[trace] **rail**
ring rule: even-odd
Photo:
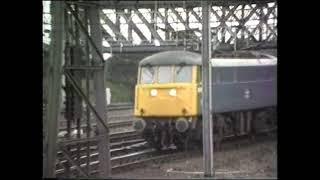
[[[133,103],[129,102],[125,103],[114,103],[107,105],[107,109],[108,111],[119,110],[133,109]]]
[[[182,158],[193,155],[194,150],[188,151],[171,150],[160,152],[154,149],[147,146],[141,147],[145,144],[143,140],[139,141],[132,141],[135,145],[129,144],[131,145],[118,148],[112,148],[111,153],[114,154],[111,158],[111,167],[113,172],[119,172],[123,170],[123,168],[132,168],[132,166],[141,165],[148,162],[157,161],[163,162],[167,160],[177,159]],[[230,135],[232,136],[226,136],[226,141],[224,141],[225,147],[224,145],[224,149],[227,150],[229,145],[238,145],[243,143],[247,144],[248,143],[246,135],[242,135],[238,136]],[[89,164],[91,170],[90,175],[95,174],[99,172],[97,169],[99,163],[98,156],[98,151],[90,154],[91,161]],[[271,132],[276,132],[277,128],[273,128],[271,129],[267,129],[262,131],[258,133],[255,142],[259,142],[261,140],[265,140],[265,135]],[[83,154],[80,161],[80,167],[85,167],[87,166],[86,162],[87,156]],[[62,176],[65,171],[63,168],[58,168],[56,172],[58,176]],[[116,151],[125,151],[120,155],[114,152]],[[76,172],[76,167],[72,165],[71,170]],[[140,148],[138,144],[141,144]],[[66,160],[62,161],[65,162]]]

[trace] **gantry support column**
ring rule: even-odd
[[[157,17],[158,7],[158,3],[159,2],[155,1],[154,7],[151,13],[151,22],[153,23],[150,23],[156,32],[157,32]],[[151,42],[154,43],[155,36],[154,38],[154,36],[151,32]]]
[[[263,41],[262,40],[263,29],[262,28],[263,23],[260,22],[262,22],[264,17],[263,6],[262,4],[258,4],[260,12],[259,15],[259,21],[260,21],[258,25],[259,26],[258,30],[259,28],[259,42]]]
[[[183,41],[184,45],[184,50],[186,50],[187,41],[187,37],[189,33],[187,30],[188,30],[187,27],[189,27],[189,15],[188,11],[186,7],[186,3],[187,2],[183,1],[183,9],[186,13],[186,20],[184,22],[185,29],[184,36],[184,43]]]
[[[240,5],[242,6],[241,11],[241,22],[239,22],[239,23],[241,30],[241,40],[243,41],[245,39],[244,30],[245,26],[244,25],[244,18],[245,4]]]
[[[209,61],[211,57],[211,43],[210,18],[210,13],[211,7],[208,1],[201,1],[202,9],[202,21],[203,19],[202,28],[202,68],[203,66],[202,75],[203,92],[202,97],[202,106],[203,128],[203,144],[204,172],[204,176],[210,177],[214,176],[213,161],[213,132],[212,113],[211,115],[212,110],[211,105],[212,107],[212,102],[211,97],[212,99],[211,84],[210,82],[211,78],[211,69]]]
[[[116,20],[115,25],[118,33],[119,32],[121,35],[120,26],[120,19],[119,10],[120,9],[116,8]],[[119,41],[123,39],[120,39],[119,34],[116,34],[116,40]]]
[[[107,130],[99,120],[97,123],[99,138],[98,144],[99,158],[99,170],[101,178],[106,178],[111,175],[110,160],[109,134]],[[96,108],[95,109],[106,125],[107,116],[106,111],[106,93],[105,78],[104,69],[95,71],[94,75],[95,95],[95,104]],[[100,22],[99,11],[97,7],[90,7],[89,12],[90,30],[92,39],[97,47],[98,51],[102,52],[102,37],[101,26]],[[97,65],[106,66],[101,63],[99,55],[96,51],[92,50],[93,65]]]
[[[48,100],[46,121],[45,133],[48,132],[47,137],[44,143],[46,144],[45,154],[44,161],[44,177],[52,178],[55,177],[55,169],[57,149],[58,118],[59,118],[61,95],[61,88],[62,66],[63,53],[64,25],[64,2],[60,1],[51,1],[52,22],[51,43],[50,58],[49,62],[48,83]]]
[[[165,25],[165,31],[166,29],[165,34],[165,40],[170,40],[170,35],[168,29],[169,24],[168,21],[168,8],[165,8],[165,23],[164,21]]]
[[[127,22],[128,24],[128,40],[132,45],[133,41],[132,30],[133,30],[132,25],[132,23]],[[130,18],[130,21],[132,21],[131,14],[131,8],[128,8],[128,13],[127,13]]]
[[[225,43],[226,30],[225,27],[226,23],[225,25],[226,18],[225,20],[225,6],[222,6],[222,14],[220,20],[220,26],[222,23],[222,27],[220,28],[222,28],[221,33],[221,42],[224,43]]]

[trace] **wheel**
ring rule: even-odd
[[[155,149],[159,150],[161,149],[160,142],[160,135],[158,131],[154,132],[153,132],[151,128],[147,128],[149,129],[145,129],[142,136],[143,136],[143,138],[147,141],[150,146],[150,147],[157,148]]]
[[[184,137],[183,133],[179,133],[179,132],[175,130],[174,133],[174,140],[173,138],[174,143],[176,146],[178,150],[184,150],[185,146],[184,148],[184,144],[183,135]]]

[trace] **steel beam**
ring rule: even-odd
[[[157,4],[158,4],[156,0],[154,3],[155,4],[152,12],[151,13],[151,23],[152,21],[151,25],[152,25],[154,30],[157,32],[157,20],[158,8]],[[154,37],[151,33],[151,40],[152,42],[154,41]]]
[[[75,104],[75,116],[77,131],[77,138],[80,138],[80,124],[82,108],[81,109],[82,105],[81,97],[79,95],[75,95],[77,96],[74,96]],[[79,27],[78,23],[74,22],[75,34],[75,43],[76,47],[80,47],[80,34]],[[80,54],[73,52],[72,65],[79,65],[81,62],[81,58]],[[74,5],[75,13],[75,18],[81,20],[79,14],[79,10],[78,5]],[[76,158],[79,159],[80,159],[80,146],[78,143],[77,148],[77,154]],[[78,172],[76,174],[84,175],[86,176],[81,169],[81,167],[79,170],[78,168]],[[69,161],[73,166],[72,158],[70,162],[70,159]],[[75,74],[77,73],[72,70],[71,70],[73,74]],[[75,163],[79,166],[80,166],[79,162]],[[67,154],[64,155],[67,156]],[[78,82],[79,84],[79,79]]]
[[[273,30],[270,26],[267,25],[269,29],[271,32],[266,39],[267,42],[273,34],[275,37],[277,37],[277,35],[275,31],[274,32],[274,28]]]
[[[211,44],[210,19],[210,12],[211,8],[208,1],[201,1],[202,11],[202,17],[203,21],[202,26],[202,90],[203,88],[202,100],[203,134],[203,149],[204,171],[204,175],[208,177],[214,177],[214,164],[213,160],[214,155],[213,148],[214,148],[213,141],[213,126],[211,110],[212,110],[212,102],[211,97],[212,99],[211,84],[210,82],[211,78],[211,69],[209,61],[211,57]]]
[[[100,140],[98,144],[99,155],[99,159],[100,163],[99,162],[100,176],[102,178],[106,178],[111,175],[110,154],[109,135],[108,128],[104,128],[105,124],[99,121],[97,122],[99,135],[101,136]],[[105,98],[106,100],[105,72],[102,70],[94,73],[95,95],[95,103],[97,112],[102,119],[102,121],[107,121],[106,104]],[[102,52],[102,38],[99,11],[97,7],[90,7],[89,10],[90,30],[92,38],[97,46],[99,52]],[[94,51],[92,52],[93,64],[96,65],[101,65],[101,62],[98,61],[99,55]],[[106,67],[105,61],[103,65],[105,69]]]
[[[117,31],[115,32],[120,32],[115,34],[116,36],[116,40],[119,40],[117,41],[121,40],[120,36],[118,35],[121,34],[120,23],[120,15],[118,14],[123,13],[123,10],[121,9],[116,8],[115,10],[116,10],[115,16],[116,14],[116,20],[115,24],[116,28]]]
[[[240,20],[236,17],[234,13],[229,14],[225,17],[228,17],[228,19],[231,15],[236,18],[235,19],[239,21],[239,24],[244,26],[244,27],[242,28],[243,32],[246,31],[248,35],[248,37],[254,38],[252,39],[256,41],[257,41],[255,37],[253,35],[254,32],[252,30],[251,32],[243,25],[245,25],[245,23],[249,21],[249,20],[256,11],[258,7],[254,7],[254,9],[250,4],[251,10],[248,15],[244,18],[243,18]],[[215,16],[216,16],[219,21],[221,21],[222,18],[225,19],[227,18],[220,17],[215,11],[212,11]],[[228,27],[227,30],[228,30],[230,34],[234,34],[231,30],[230,31]],[[232,39],[231,40],[232,35],[228,40],[227,43],[229,43]],[[239,31],[240,30],[236,30],[236,35]],[[221,26],[220,24],[219,26]],[[226,28],[226,25],[225,26]]]
[[[73,34],[72,27],[72,15],[68,13],[68,11],[69,10],[65,9],[65,27],[66,33],[65,31],[66,36],[65,40],[66,40],[65,54],[64,53],[65,58],[65,62],[64,66],[71,66],[71,58],[70,54],[69,45],[72,44],[73,39],[71,38],[75,38]],[[68,113],[66,118],[67,120],[67,131],[66,138],[69,139],[70,139],[71,135],[71,125],[70,114]],[[70,166],[69,162],[67,162],[63,165],[65,165],[65,174],[70,177],[70,174],[72,174],[70,170],[71,164]],[[65,87],[64,87],[66,95],[66,98],[70,98],[69,97],[69,94],[67,94],[67,90],[68,90],[70,86],[68,82],[65,82]],[[70,103],[65,99],[66,103]],[[71,29],[68,28],[70,27]],[[68,105],[69,107],[69,104]]]
[[[253,33],[258,29],[256,28],[260,28],[264,22],[265,25],[266,23],[267,29],[269,29],[275,36],[276,34],[273,30],[268,24],[266,19],[267,19],[274,10],[275,8],[275,6],[272,7],[268,8],[267,7],[267,12],[264,16],[263,10],[262,12],[262,7],[261,9],[261,13],[257,13],[255,10],[255,13],[259,16],[260,20],[259,18],[260,21],[258,25],[256,27],[252,32]]]
[[[163,40],[157,32],[153,27],[144,17],[140,12],[140,11],[137,10],[139,9],[134,8],[133,9],[138,16],[146,26],[147,26],[151,33],[154,37],[154,38],[160,40],[158,41],[163,41]]]
[[[131,19],[130,17],[130,21],[129,22],[126,20],[128,24],[128,40],[132,45],[133,39],[132,33],[133,27],[133,25],[131,25],[135,23],[131,23],[130,24]],[[131,17],[131,13],[131,9],[129,7],[127,15],[124,16],[127,17],[125,16]]]
[[[65,66],[64,69],[73,70],[103,70],[103,67],[101,66]]]
[[[100,14],[102,18],[105,22],[111,29],[116,36],[118,36],[118,40],[128,41],[126,39],[121,33],[118,29],[116,25],[111,21],[107,15],[102,12]]]
[[[89,139],[90,137],[91,132],[90,119],[91,116],[90,115],[91,113],[89,105],[87,103],[86,108],[86,126],[87,124],[86,131],[86,138]],[[86,83],[86,98],[87,96],[89,100],[90,98],[90,78],[92,77],[91,74],[92,74],[88,69],[85,73]],[[90,55],[90,51],[88,39],[86,39],[85,42],[86,55],[87,63],[86,65],[89,66],[91,65]],[[91,144],[87,143],[87,149],[86,154],[88,158],[86,163],[87,165],[87,174],[90,175],[90,170],[91,172],[90,165],[90,159],[91,161],[90,154],[90,145]],[[88,20],[88,11],[86,7],[84,10],[85,27],[87,28],[89,27]],[[104,30],[104,28],[102,27],[100,28]]]
[[[245,26],[245,25],[249,20],[255,12],[257,9],[257,7],[254,7],[254,9],[251,5],[250,8],[251,6],[251,11],[249,13],[245,18],[243,13],[243,16],[241,20],[241,22],[242,23],[238,22],[243,25],[242,29],[244,34],[244,30],[246,33],[247,31],[248,37],[252,37],[255,41],[257,39],[251,34],[253,33],[249,31]],[[234,16],[235,18],[235,15]]]
[[[217,18],[219,21],[220,19],[220,25],[219,25],[222,29],[222,42],[226,42],[225,38],[225,34],[226,30],[230,33],[231,37],[229,39],[233,37],[234,36],[234,32],[233,34],[231,27],[230,29],[226,24],[226,21],[232,16],[234,15],[234,12],[239,5],[234,6],[231,10],[229,7],[222,7],[222,16],[219,16],[214,10],[213,13]],[[229,11],[227,15],[225,15],[225,11],[227,10]]]
[[[104,62],[104,60],[103,56],[99,50],[96,45],[93,41],[86,28],[82,23],[80,19],[78,17],[77,19],[77,14],[73,11],[70,5],[66,2],[65,1],[66,5],[66,6],[73,16],[74,17],[75,17],[76,22],[77,22],[84,33],[88,39],[92,46],[95,51],[95,54],[96,52],[99,58],[100,58],[101,62]],[[100,22],[99,23],[100,25]]]
[[[165,24],[165,29],[159,28],[165,31],[169,38],[169,33],[170,31],[174,31],[174,30],[170,24],[168,22],[168,8],[165,8],[165,16],[161,16],[163,15],[159,12],[158,11],[157,16],[161,18],[162,22]]]
[[[151,52],[155,52],[171,50],[183,50],[184,48],[183,46],[169,45],[154,46],[148,45],[140,45],[138,46],[131,46],[115,47],[109,48],[111,47],[106,47],[102,48],[105,50],[102,52],[106,53],[110,53],[112,48],[112,53],[136,53]]]
[[[147,41],[147,39],[144,35],[132,20],[130,16],[131,16],[130,14],[126,14],[122,13],[121,15],[122,15],[128,24],[132,29],[133,30],[134,30],[139,37],[142,41]],[[128,36],[129,34],[128,39],[130,42],[130,37],[129,39],[130,35],[132,40],[132,32],[131,30],[131,36],[129,32]]]
[[[102,33],[104,38],[107,42],[114,43],[116,42],[114,41],[112,35],[111,37],[111,33],[110,35],[102,25],[102,29],[101,27],[102,30]]]
[[[245,6],[246,5],[242,4],[241,11],[241,21],[238,20],[239,24],[241,27],[241,39],[244,40],[245,39],[244,32],[244,28],[245,28],[243,20],[244,20],[244,14]],[[234,16],[236,17],[235,14]]]
[[[168,8],[165,8],[165,15],[164,19],[162,19],[165,24],[165,40],[169,40],[170,38],[170,34],[169,32],[170,30],[173,31],[175,30],[169,25],[168,20]],[[168,31],[169,26],[171,29]]]
[[[141,1],[135,0],[137,1],[117,1],[117,7],[127,8],[128,7],[136,7],[134,6],[141,8],[152,8],[154,5],[154,1]],[[220,6],[233,5],[239,3],[251,3],[253,4],[261,2],[275,2],[275,0],[249,0],[251,1],[245,0],[230,1],[216,0],[210,0],[211,3],[216,6]],[[109,8],[113,6],[114,5],[114,1],[102,1],[98,3],[96,2],[98,1],[89,2],[91,1],[84,1],[80,2],[75,2],[83,5],[92,6],[97,6]],[[175,7],[182,7],[182,5],[181,1],[158,1],[158,7],[161,8],[166,8],[168,3],[172,4]],[[195,7],[199,5],[199,1],[187,1],[189,6],[191,6]]]
[[[191,9],[190,13],[191,11],[192,15],[194,15],[194,16],[198,21],[200,24],[202,21],[201,17],[198,16],[198,14],[196,14],[196,11],[195,13],[193,9]]]
[[[190,30],[192,29],[188,26],[190,25],[186,23],[178,12],[171,6],[170,7],[171,11],[175,14],[179,21],[184,24],[186,30]],[[199,39],[198,35],[197,37],[194,31],[192,31],[194,36],[198,38],[196,39]]]
[[[48,78],[48,98],[46,123],[47,141],[47,151],[44,160],[44,176],[50,178],[55,177],[55,168],[57,148],[57,144],[58,122],[60,106],[61,96],[61,77],[63,53],[64,25],[64,5],[62,1],[51,1],[52,22],[51,45]]]
[[[221,42],[224,43],[225,43],[225,37],[226,33],[225,28],[226,24],[225,23],[226,20],[225,15],[225,6],[222,6],[222,14],[220,18],[218,18],[220,22],[220,25],[219,25],[222,29],[222,37]]]
[[[71,84],[78,94],[78,95],[82,97],[87,104],[91,109],[95,115],[96,117],[103,126],[105,129],[105,131],[109,132],[108,126],[106,124],[103,119],[98,112],[93,106],[90,102],[88,98],[89,97],[86,97],[84,93],[81,89],[79,85],[77,85],[76,81],[68,71],[65,71],[65,74],[67,79]]]
[[[190,30],[189,23],[189,9],[186,8],[186,3],[187,2],[183,1],[183,9],[184,9],[186,13],[186,17],[185,24],[184,22],[185,27],[189,27]],[[186,42],[187,44],[186,39],[187,35],[187,31],[185,31],[184,44],[184,46],[186,46]],[[198,38],[194,32],[193,31],[194,36]],[[189,35],[188,33],[188,37],[189,39]]]
[[[69,155],[68,151],[65,147],[61,146],[60,147],[60,148],[64,157],[69,161],[67,162],[69,162],[77,169],[80,174],[81,175],[87,177],[88,177],[88,174],[83,171],[78,163],[74,162],[71,156],[72,155]]]

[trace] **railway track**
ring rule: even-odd
[[[161,162],[168,160],[190,157],[195,150],[189,150],[182,152],[178,150],[157,151],[154,149],[149,147],[147,142],[135,131],[127,131],[123,132],[115,132],[110,134],[110,145],[111,165],[112,173],[117,173],[129,168],[143,165],[147,163],[154,162],[154,163]],[[97,138],[94,140],[83,139],[83,141],[78,139],[72,140],[69,149],[70,154],[74,161],[83,169],[87,169],[88,156],[89,154],[89,162],[90,176],[93,176],[98,173],[99,157],[97,142],[99,137],[95,137]],[[115,112],[108,117],[113,120],[108,122],[109,127],[114,128],[131,125],[133,121],[130,116],[121,114],[121,110],[129,110],[133,105],[122,105],[120,106],[113,106],[108,107],[110,111]],[[242,143],[247,144],[249,138],[245,135],[233,136],[235,135],[229,135],[223,140],[224,148],[230,146],[237,144],[238,146]],[[65,167],[67,160],[62,158],[62,153],[63,152],[58,152],[58,156],[62,159],[57,164],[57,169],[56,171],[57,177],[64,177]],[[76,166],[70,166],[70,172],[77,172]],[[85,124],[80,128],[86,128]],[[85,144],[80,145],[78,144],[82,142]],[[199,148],[196,150],[199,155]],[[96,124],[92,124],[92,126],[96,126]],[[87,151],[89,147],[91,151]]]
[[[127,145],[129,146],[118,146],[118,148],[112,148],[110,152],[111,154],[111,159],[112,173],[118,173],[124,170],[144,165],[147,163],[154,162],[154,163],[177,159],[181,159],[192,156],[197,153],[202,152],[200,149],[195,149],[186,151],[172,150],[163,151],[159,152],[154,149],[149,147],[146,142],[145,143],[142,138],[140,142],[132,140],[133,144],[130,144],[128,140]],[[239,136],[228,136],[223,143],[223,150],[226,150],[230,148],[238,147],[242,145],[247,145],[252,143],[246,135],[241,135]],[[98,153],[91,153],[90,157],[92,161],[90,163],[90,169],[92,169],[89,174],[93,176],[100,171],[97,171],[99,162],[98,159]],[[267,134],[277,131],[275,128],[270,130],[266,130],[257,134],[254,142],[259,142],[264,140]],[[80,167],[84,168],[87,166],[86,161],[86,156],[82,156],[81,164]],[[57,175],[62,175],[64,171],[63,169],[57,169]],[[71,171],[76,171],[76,167],[71,167]],[[113,147],[115,147],[115,143]]]
[[[111,149],[110,148],[111,162],[112,166],[118,166],[124,163],[127,163],[129,159],[133,157],[137,158],[139,156],[144,156],[149,153],[155,152],[157,150],[148,147],[146,142],[142,139],[138,140],[130,141],[128,141],[120,143],[118,142],[114,144],[113,145]],[[92,169],[96,169],[98,164],[99,164],[98,157],[99,154],[95,146],[96,152],[91,152],[90,155],[90,168]],[[88,158],[85,151],[84,150],[82,154],[81,152],[80,159],[76,162],[80,164],[80,167],[84,168],[88,165],[86,163]],[[57,167],[56,174],[59,175],[63,174],[65,170],[63,168],[67,162],[67,160],[62,160],[57,163]],[[71,166],[69,170],[74,171],[76,170],[76,166]],[[122,144],[120,145],[128,144],[125,146],[120,147],[119,145]],[[79,156],[78,154],[74,154],[74,156]],[[116,148],[114,146],[119,146]],[[85,148],[82,149],[85,150]],[[76,149],[73,150],[76,151]]]
[[[119,127],[128,126],[132,125],[133,120],[131,120],[129,116],[126,116],[124,117],[130,120],[126,120],[112,121],[107,123],[109,128],[114,128]],[[67,127],[61,127],[60,126],[59,131],[66,131],[67,129]],[[83,124],[79,127],[82,129],[86,128],[88,126],[85,124]],[[91,123],[91,127],[94,128],[97,126],[97,123]],[[73,130],[77,129],[76,127],[72,127],[71,130]]]
[[[115,103],[107,105],[108,121],[108,126],[111,128],[122,126],[129,126],[132,124],[133,118],[132,114],[133,104],[131,103]],[[64,111],[61,111],[61,115],[62,119],[59,120],[59,131],[66,131],[67,129],[67,120],[64,119]],[[86,128],[87,126],[85,120],[81,123],[81,128]],[[91,123],[91,127],[96,127],[96,121],[94,120],[89,120],[93,123]],[[45,104],[43,104],[43,113],[45,119],[46,108]],[[92,113],[90,119],[95,119],[94,115]],[[71,127],[71,131],[72,130],[76,129],[76,127]]]
[[[120,148],[125,146],[129,146],[132,144],[136,143],[140,143],[144,141],[144,139],[142,139],[140,134],[139,134],[135,131],[123,131],[125,132],[120,132],[112,133],[109,135],[110,141],[110,149],[115,148],[113,149]],[[63,145],[67,145],[69,148],[71,153],[81,153],[82,151],[86,151],[89,145],[90,150],[97,150],[97,143],[99,139],[99,137],[92,137],[94,138],[73,139],[69,140],[65,139],[63,140],[62,138],[60,139]],[[58,151],[58,155],[61,154],[61,151]],[[78,152],[79,145],[79,143],[81,147],[80,148]]]

